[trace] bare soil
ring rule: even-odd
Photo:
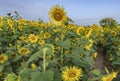
[[[105,62],[106,64],[105,55],[105,51],[103,49],[99,49],[97,50],[98,54],[97,52],[97,57],[94,59],[95,63],[91,69],[91,71],[95,69],[96,69],[100,70],[101,74],[104,74],[102,75],[106,74],[105,68],[106,66]],[[89,76],[92,78],[96,77],[91,73],[89,73]]]
[[[95,61],[94,69],[99,69],[101,72],[101,74],[106,74],[105,69],[106,65],[105,67],[105,56],[102,52],[98,52],[97,57],[94,59]]]

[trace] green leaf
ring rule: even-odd
[[[120,65],[120,59],[119,58],[112,63],[114,65]]]
[[[2,72],[4,67],[4,65],[0,65],[0,72]]]
[[[108,69],[105,67],[105,70],[108,75],[110,73]]]
[[[38,51],[38,52],[34,54],[28,59],[27,63],[29,63],[33,61],[41,56],[41,51]]]
[[[47,67],[47,69],[53,68],[57,65],[57,61],[50,61]]]
[[[56,69],[54,72],[54,77],[53,81],[62,81],[61,74],[59,71],[59,70]]]
[[[72,55],[71,53],[73,60],[74,60],[78,62],[80,61],[80,54],[79,49],[73,49],[72,51]]]
[[[29,69],[24,70],[21,74],[20,72],[20,74],[22,78],[22,81],[30,81],[31,75],[33,70]]]
[[[56,45],[61,45],[62,41],[60,40],[59,39],[56,43]]]
[[[12,68],[11,65],[7,65],[9,66],[4,66],[4,71],[7,73],[11,73],[12,72]]]
[[[92,71],[91,72],[91,73],[97,76],[99,76],[101,74],[100,70],[96,69]]]
[[[19,58],[20,60],[22,56],[17,56],[11,61],[15,62],[19,60]]]
[[[32,46],[35,48],[38,46],[35,42]]]
[[[33,78],[29,81],[42,81],[42,79],[40,79],[44,76],[43,75],[40,71],[35,71],[34,73],[33,71],[31,78]]]
[[[53,81],[54,75],[53,71],[49,70],[47,70],[44,74],[43,78],[45,79],[42,81]]]
[[[5,81],[17,81],[17,77],[13,72],[12,74],[8,74],[6,78],[5,77]]]
[[[88,78],[87,81],[94,81],[90,78]]]
[[[93,56],[89,57],[91,56],[88,57],[88,56],[84,58],[85,62],[86,60],[87,62],[90,66],[93,66],[94,62]]]
[[[68,49],[72,46],[70,45],[71,43],[72,42],[68,39],[66,40],[62,43],[63,48]]]

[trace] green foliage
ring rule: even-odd
[[[62,73],[66,67],[70,67],[75,66],[82,69],[82,74],[81,81],[93,81],[93,80],[88,74],[89,71],[93,66],[95,64],[94,59],[95,59],[94,54],[98,51],[97,49],[101,48],[106,50],[105,52],[106,60],[111,63],[109,64],[113,67],[112,69],[118,70],[120,69],[116,67],[120,64],[120,33],[120,28],[115,26],[116,24],[114,20],[110,19],[108,19],[103,22],[101,19],[101,23],[105,23],[107,24],[103,24],[103,28],[96,25],[91,25],[89,28],[85,27],[81,27],[81,30],[79,26],[74,24],[71,19],[68,19],[68,23],[66,20],[66,23],[61,26],[56,26],[50,22],[43,22],[30,20],[26,20],[21,18],[13,17],[9,14],[8,13],[8,17],[0,17],[0,55],[5,55],[8,56],[3,58],[3,56],[0,57],[0,80],[3,81],[5,78],[5,81],[18,81],[18,76],[20,76],[21,80],[19,81],[61,81],[63,80]],[[100,78],[99,75],[101,76],[101,72],[97,69],[93,69],[92,73],[95,75],[95,78]]]
[[[12,74],[8,74],[4,81],[17,81],[17,77],[13,72]]]
[[[101,73],[100,72],[98,69],[96,69],[91,72],[91,73],[97,76],[100,76]]]
[[[102,27],[108,27],[112,28],[117,27],[118,23],[115,19],[111,18],[104,18],[100,20],[99,23]]]

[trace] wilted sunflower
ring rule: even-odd
[[[77,81],[81,79],[82,75],[82,69],[74,66],[73,67],[67,68],[62,72],[62,77],[64,81]]]
[[[4,63],[7,59],[8,61],[8,56],[4,54],[1,54],[0,57],[0,63]]]
[[[64,8],[59,6],[60,5],[57,5],[53,6],[49,12],[49,15],[51,20],[55,25],[60,26],[63,22],[67,20],[66,12],[65,12]]]

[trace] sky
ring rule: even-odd
[[[81,25],[85,25],[98,24],[100,20],[106,17],[111,17],[117,20],[118,23],[120,23],[120,0],[0,0],[0,16],[6,16],[7,13],[12,13],[12,15],[14,11],[17,11],[23,19],[24,18],[30,20],[38,20],[36,19],[40,18],[44,21],[47,22],[49,21],[49,17],[48,13],[51,7],[57,4],[64,7],[66,12],[67,12],[67,16],[73,20],[74,22],[75,23]]]

